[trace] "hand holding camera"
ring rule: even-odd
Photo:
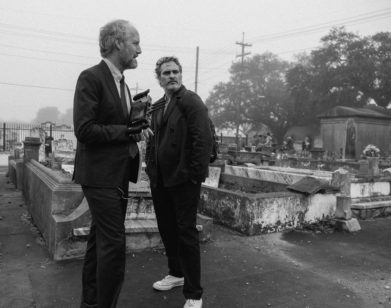
[[[130,117],[130,122],[128,128],[128,132],[130,136],[137,137],[136,140],[140,142],[141,136],[135,136],[141,134],[146,138],[154,134],[150,128],[149,129],[150,124],[149,115],[149,110],[151,105],[152,99],[148,94],[150,90],[148,89],[137,94],[133,97],[133,102]]]

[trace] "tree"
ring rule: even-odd
[[[389,32],[376,33],[371,39],[374,51],[372,53],[375,65],[375,72],[376,76],[374,83],[374,89],[371,94],[377,104],[384,107],[388,107],[391,101],[391,33]]]
[[[52,107],[44,107],[38,110],[35,118],[32,122],[32,123],[39,124],[49,121],[57,124],[60,116],[60,112],[57,107],[50,106]]]
[[[70,108],[66,110],[65,113],[60,115],[59,118],[59,122],[56,124],[62,124],[71,125],[69,126],[73,125],[73,108]]]
[[[387,107],[391,100],[391,33],[379,33],[373,36],[363,37],[346,31],[344,27],[330,29],[329,34],[321,38],[322,46],[312,52],[306,61],[296,63],[287,73],[287,83],[293,102],[295,112],[305,123],[313,123],[318,120],[313,115],[319,114],[338,105],[357,107],[362,107],[374,100],[380,106]]]
[[[248,128],[257,129],[265,125],[271,129],[276,138],[280,139],[285,132],[290,121],[289,116],[289,96],[285,86],[285,73],[289,66],[287,62],[281,60],[275,55],[271,53],[264,53],[245,60],[243,64],[237,63],[232,64],[230,70],[231,76],[229,82],[216,85],[206,100],[206,104],[215,123],[220,128],[236,128],[244,133],[248,133]]]
[[[288,70],[286,77],[287,82],[288,86],[287,86],[290,93],[291,101],[290,112],[291,110],[291,118],[295,120],[295,125],[305,125],[314,121],[314,113],[315,98],[313,94],[313,91],[310,87],[312,75],[307,62],[299,61],[302,63],[297,63],[295,66]]]

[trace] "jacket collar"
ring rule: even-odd
[[[184,85],[181,85],[181,86],[177,91],[173,93],[171,100],[167,108],[165,114],[164,112],[163,123],[165,123],[166,122],[169,116],[172,112],[175,105],[180,101],[187,90]]]
[[[125,118],[123,119],[128,119],[128,116],[127,111],[124,111],[118,91],[113,75],[110,69],[107,64],[103,59],[99,64],[99,66],[102,70],[106,81],[106,85],[107,85],[112,95],[116,100],[115,105],[118,111]],[[129,93],[129,97],[130,99],[130,95]]]

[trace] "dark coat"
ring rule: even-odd
[[[129,119],[127,113],[123,108],[114,79],[106,63],[102,61],[97,65],[82,72],[79,77],[77,82],[74,99],[74,128],[76,137],[78,141],[75,160],[74,180],[82,185],[97,187],[116,187],[122,184],[127,175],[132,182],[137,182],[139,167],[139,155],[129,163],[129,145],[131,141],[127,133],[127,127]]]
[[[155,135],[147,142],[146,159],[146,171],[150,179],[151,185],[155,187],[159,175],[165,187],[171,187],[191,181],[203,182],[207,176],[212,143],[212,138],[210,128],[207,108],[197,94],[182,87],[173,95],[172,100],[163,116],[163,108],[153,113],[152,118],[151,127]],[[163,98],[155,103],[158,103],[165,98]]]

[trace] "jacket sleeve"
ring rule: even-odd
[[[184,101],[184,106],[187,116],[186,115],[188,130],[188,134],[191,146],[190,161],[190,179],[197,181],[204,181],[204,180],[208,173],[208,168],[212,146],[212,139],[207,109],[199,96],[194,93],[190,93]]]
[[[100,120],[103,106],[102,97],[104,89],[102,83],[99,79],[93,72],[86,70],[80,74],[77,83],[74,98],[74,109],[73,114],[75,134],[79,142],[92,144],[111,143],[118,143],[129,142],[129,137],[127,133],[127,125],[123,124],[104,123],[105,122]]]

